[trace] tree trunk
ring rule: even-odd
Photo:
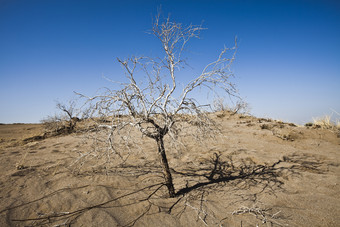
[[[158,139],[157,138],[158,152],[160,156],[164,176],[165,180],[165,183],[168,189],[169,194],[170,198],[176,197],[175,196],[175,191],[173,183],[172,177],[168,163],[166,155],[164,146],[163,137],[162,137]]]

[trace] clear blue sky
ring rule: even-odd
[[[224,45],[232,47],[234,38],[238,36],[239,48],[233,70],[236,83],[241,95],[251,105],[253,114],[260,117],[269,117],[299,123],[305,123],[316,117],[331,113],[330,107],[340,113],[340,1],[291,1],[287,0],[279,1],[206,0],[184,1],[170,0],[166,1],[148,0],[141,1],[63,0],[0,0],[0,123],[26,122],[37,122],[48,115],[56,113],[55,100],[64,101],[74,97],[73,90],[91,95],[99,88],[108,85],[103,75],[114,80],[120,80],[123,76],[122,69],[116,61],[116,57],[124,58],[133,55],[156,55],[159,51],[159,43],[155,38],[145,32],[151,28],[153,18],[161,4],[164,15],[170,13],[173,20],[186,24],[201,24],[208,29],[203,32],[200,40],[194,40],[189,46],[191,57],[188,62],[194,70],[199,70],[216,56]]]

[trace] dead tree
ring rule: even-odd
[[[237,93],[234,86],[230,81],[231,74],[230,67],[235,58],[236,50],[236,39],[234,48],[223,48],[216,60],[205,66],[199,75],[193,76],[191,81],[185,85],[182,90],[179,86],[179,79],[177,75],[178,71],[185,65],[182,55],[185,47],[190,39],[199,37],[202,27],[193,25],[185,26],[179,23],[173,22],[168,18],[163,20],[157,15],[151,32],[160,42],[164,57],[153,59],[149,57],[132,57],[125,60],[117,58],[125,72],[126,82],[116,82],[119,86],[118,90],[107,89],[102,93],[93,97],[81,96],[86,97],[93,107],[97,115],[112,120],[111,124],[102,124],[97,128],[108,130],[108,141],[113,152],[119,153],[112,144],[115,135],[121,135],[126,128],[137,128],[143,135],[152,139],[156,142],[165,182],[170,196],[175,198],[176,194],[164,144],[164,137],[168,136],[175,141],[178,133],[178,128],[184,120],[188,123],[193,125],[203,132],[212,128],[213,124],[203,106],[194,99],[192,92],[198,88],[206,88],[213,91],[218,88],[231,95]]]
[[[76,102],[74,101],[70,101],[66,104],[59,102],[56,103],[56,108],[61,112],[60,114],[56,114],[52,116],[49,116],[48,117],[40,121],[45,125],[45,129],[50,132],[51,132],[56,135],[64,133],[72,133],[74,130],[78,121],[80,121],[80,120],[77,116],[79,115],[79,111],[76,107]]]
[[[64,116],[68,122],[68,125],[67,130],[69,133],[73,132],[76,125],[79,120],[79,118],[75,116],[79,115],[77,114],[76,103],[73,101],[69,101],[68,105],[63,103],[57,102],[56,107],[58,109],[64,113]]]

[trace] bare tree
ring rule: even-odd
[[[78,111],[76,108],[76,102],[74,101],[69,101],[69,103],[67,104],[62,104],[64,103],[57,102],[56,106],[57,108],[58,109],[63,112],[68,122],[68,129],[67,127],[68,132],[72,132],[73,131],[75,127],[77,122],[79,121],[79,118],[77,117],[78,113]]]
[[[66,133],[70,133],[74,131],[76,125],[79,120],[78,116],[79,112],[77,108],[76,107],[76,102],[74,101],[69,101],[68,104],[63,103],[59,102],[56,103],[56,107],[61,113],[53,115],[55,116],[50,116],[40,121],[45,124],[46,129],[50,131],[54,131],[54,133],[58,134],[68,132]]]
[[[156,142],[165,181],[170,197],[175,197],[176,195],[164,144],[164,137],[168,136],[175,141],[182,125],[187,124],[193,125],[198,129],[198,133],[205,133],[213,128],[214,122],[210,119],[206,109],[206,105],[200,105],[192,93],[199,87],[203,91],[220,89],[232,96],[236,93],[234,85],[230,81],[231,75],[230,67],[235,58],[236,50],[236,39],[234,48],[223,48],[216,60],[205,66],[200,74],[192,77],[194,78],[180,89],[177,74],[181,68],[186,65],[182,55],[188,42],[193,38],[198,38],[203,27],[193,25],[185,26],[179,23],[171,22],[169,18],[162,20],[158,14],[154,22],[151,33],[159,40],[164,54],[164,58],[136,57],[131,57],[125,60],[117,58],[125,72],[127,82],[117,83],[120,89],[114,90],[106,88],[102,94],[92,97],[82,96],[92,103],[94,113],[112,120],[110,124],[100,124],[98,129],[108,130],[108,141],[112,152],[120,154],[112,141],[123,134],[125,139],[128,138],[129,128],[137,128],[142,135],[152,139]]]

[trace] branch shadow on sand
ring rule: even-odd
[[[178,196],[187,194],[194,190],[209,186],[214,187],[222,187],[228,184],[232,186],[236,186],[239,188],[246,189],[255,186],[262,185],[262,191],[265,191],[267,188],[272,190],[282,188],[283,182],[280,177],[286,168],[277,166],[284,160],[280,160],[272,164],[256,164],[252,159],[242,159],[235,162],[232,156],[227,157],[227,160],[222,160],[221,155],[216,153],[214,153],[213,157],[205,162],[201,163],[198,168],[187,168],[182,171],[174,171],[174,173],[187,177],[198,178],[199,180],[191,186],[187,186],[177,191],[176,195]]]
[[[234,195],[236,204],[241,204],[247,201],[255,205],[260,201],[260,196],[267,194],[273,195],[276,197],[279,192],[285,192],[290,191],[283,186],[288,179],[294,176],[298,177],[304,172],[308,172],[321,174],[327,171],[325,165],[319,157],[309,154],[296,152],[271,163],[259,164],[249,157],[245,158],[241,158],[231,155],[224,157],[220,154],[214,153],[211,158],[203,161],[198,165],[193,165],[180,171],[173,170],[173,173],[181,176],[187,180],[186,186],[178,190],[176,194],[179,199],[169,209],[169,214],[183,197],[185,201],[181,211],[177,211],[177,216],[182,214],[188,206],[195,210],[197,214],[197,220],[201,220],[206,225],[208,225],[209,213],[207,206],[209,200],[207,195],[212,194],[218,197],[219,194],[214,194],[216,192],[223,192],[223,194]],[[244,207],[240,210],[236,210],[232,214],[252,213],[257,219],[261,219],[262,223],[270,223],[272,227],[273,225],[283,226],[276,220],[287,221],[288,217],[283,214],[277,216],[281,211],[271,214],[268,213],[271,209],[260,208],[255,206],[250,208]],[[221,225],[223,219],[211,221],[210,217],[210,223],[214,225]],[[190,197],[196,200],[189,203]],[[196,207],[191,206],[192,203],[196,203]],[[229,205],[234,203],[230,201]]]
[[[175,217],[180,218],[182,214],[188,210],[194,210],[197,214],[197,220],[199,219],[207,225],[209,221],[208,211],[204,209],[203,203],[207,203],[206,196],[219,190],[234,194],[238,191],[256,188],[256,192],[252,195],[257,197],[263,193],[270,193],[274,194],[280,191],[284,191],[284,180],[291,175],[298,175],[303,171],[308,171],[316,173],[322,173],[322,162],[315,157],[304,154],[293,154],[289,156],[285,156],[274,163],[258,164],[250,158],[243,159],[232,156],[223,157],[219,154],[215,153],[208,159],[204,160],[198,165],[188,165],[188,167],[177,170],[172,169],[175,179],[179,179],[182,183],[176,186],[185,185],[176,192],[176,198],[165,198],[166,188],[163,183],[150,184],[140,188],[134,188],[130,192],[121,194],[103,202],[64,213],[56,213],[44,216],[34,218],[12,219],[12,223],[24,222],[36,223],[30,226],[37,225],[49,225],[52,223],[63,223],[65,226],[73,224],[80,216],[93,209],[113,209],[135,206],[142,208],[128,219],[121,221],[117,226],[132,226],[145,217],[162,212],[170,214]],[[161,173],[160,168],[150,165],[146,165],[143,169],[140,166],[126,165],[120,167],[122,172],[127,172],[130,170],[139,176],[149,176],[155,174],[159,177]],[[42,202],[45,198],[60,192],[56,192],[33,201],[15,207],[11,207],[1,211],[1,213],[38,202]],[[62,190],[76,190],[84,187],[70,188]],[[91,174],[104,174],[99,172]],[[110,190],[116,190],[113,186]],[[196,208],[193,204],[198,204]],[[115,170],[114,174],[119,173]],[[245,200],[250,198],[242,198]]]

